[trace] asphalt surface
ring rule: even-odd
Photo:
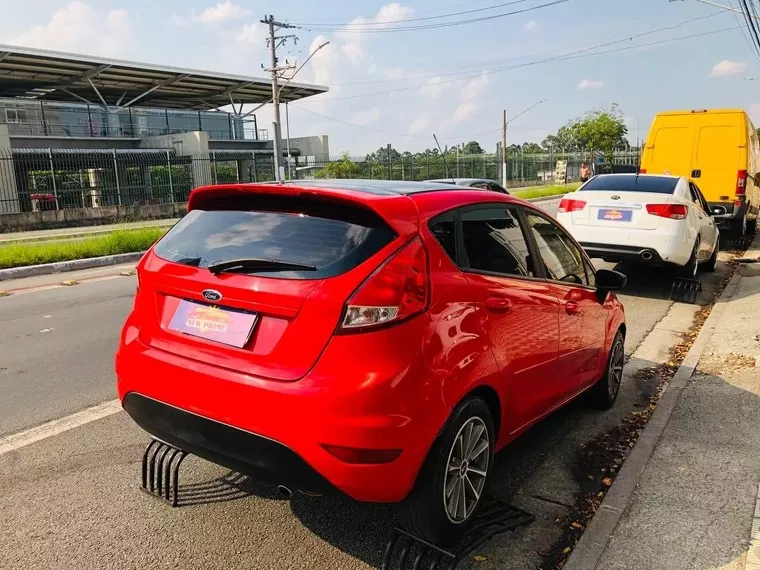
[[[0,568],[124,569],[131,568],[275,569],[306,568],[378,568],[385,540],[394,521],[391,507],[357,505],[346,500],[295,495],[291,501],[282,500],[273,486],[261,484],[191,456],[182,466],[181,493],[187,502],[175,510],[139,492],[140,459],[148,437],[122,412],[0,456]],[[131,307],[135,277],[120,278],[13,295],[0,300],[0,437],[64,416],[115,397],[112,363],[121,323]],[[616,408],[606,413],[591,412],[582,402],[571,404],[529,431],[498,457],[490,490],[493,495],[514,502],[537,516],[535,524],[493,540],[479,551],[486,559],[476,564],[478,568],[523,569],[539,565],[539,552],[550,548],[562,530],[554,522],[577,496],[577,452],[590,438],[621,421],[647,389],[639,381],[627,376]],[[622,298],[630,327],[625,348],[630,356],[672,307],[667,279],[656,272],[631,272],[629,286]],[[715,290],[727,268],[722,263],[718,274],[702,276],[705,299]],[[691,313],[670,328],[688,330]],[[557,201],[541,204],[552,214]],[[38,279],[32,286],[48,285]]]

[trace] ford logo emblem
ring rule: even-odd
[[[208,289],[201,292],[203,297],[209,301],[215,302],[222,299],[222,294],[215,290]]]

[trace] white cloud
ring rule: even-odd
[[[244,8],[239,4],[233,3],[228,0],[223,2],[218,2],[215,6],[206,8],[199,14],[192,12],[187,16],[172,15],[169,20],[170,25],[177,26],[183,26],[189,23],[196,23],[211,27],[216,27],[231,22],[238,21],[247,17],[254,12],[250,9]]]
[[[343,40],[344,44],[341,49],[346,56],[355,64],[364,58],[365,54],[362,44],[366,35],[363,29],[380,29],[399,21],[408,19],[414,12],[413,8],[404,6],[397,2],[392,2],[381,7],[374,18],[357,17],[350,21],[343,29],[336,33],[337,37]]]
[[[457,108],[452,116],[452,121],[455,123],[459,123],[471,117],[474,113],[476,109],[475,105],[471,101],[467,101],[460,104]]]
[[[469,101],[477,98],[485,93],[489,80],[487,74],[483,74],[471,80],[461,89],[461,96],[464,101]]]
[[[456,85],[452,82],[443,83],[442,77],[437,76],[428,80],[427,84],[420,89],[420,94],[424,97],[427,102],[433,102],[439,99],[442,94],[447,90],[452,88]]]
[[[598,80],[583,79],[577,86],[577,89],[581,90],[598,89],[602,88],[606,84],[602,81]]]
[[[713,77],[725,77],[740,74],[746,70],[747,66],[746,62],[738,62],[727,60],[722,60],[713,66],[710,76]]]
[[[430,125],[430,116],[424,115],[417,118],[409,125],[408,132],[409,135],[417,135],[420,133]]]
[[[353,119],[353,123],[361,126],[365,126],[376,122],[380,119],[381,113],[381,109],[378,107],[374,107],[367,110],[358,113],[354,115]]]
[[[235,43],[237,47],[243,48],[258,47],[263,46],[268,33],[264,25],[259,22],[245,25],[235,34]]]
[[[10,39],[11,44],[35,48],[55,50],[110,57],[127,55],[134,44],[133,27],[129,14],[124,9],[115,9],[104,12],[97,11],[83,1],[73,1],[55,12],[48,23],[36,26]]]
[[[537,26],[537,22],[534,20],[532,20],[527,22],[523,25],[523,29],[527,31],[531,31],[535,29]]]

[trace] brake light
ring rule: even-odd
[[[646,174],[647,170],[645,169],[639,169],[639,174]]]
[[[341,329],[361,329],[404,320],[420,313],[427,307],[429,292],[429,280],[427,264],[427,253],[419,237],[416,237],[393,256],[367,279],[348,301]]]
[[[735,193],[737,197],[745,194],[748,175],[747,170],[739,170],[738,172],[736,185],[736,189]]]
[[[562,199],[558,207],[558,212],[563,213],[578,211],[585,209],[586,202],[582,200],[572,199]]]
[[[687,206],[680,204],[647,204],[646,207],[648,213],[652,215],[677,220],[682,220],[687,218],[688,210]]]

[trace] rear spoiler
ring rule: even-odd
[[[188,212],[195,210],[219,209],[224,203],[236,198],[243,199],[248,196],[278,196],[318,200],[369,211],[379,216],[401,236],[410,236],[418,232],[418,212],[416,206],[408,197],[400,195],[375,195],[364,192],[343,189],[319,188],[289,184],[267,183],[255,183],[251,184],[229,184],[205,186],[197,188],[191,191],[188,203]]]

